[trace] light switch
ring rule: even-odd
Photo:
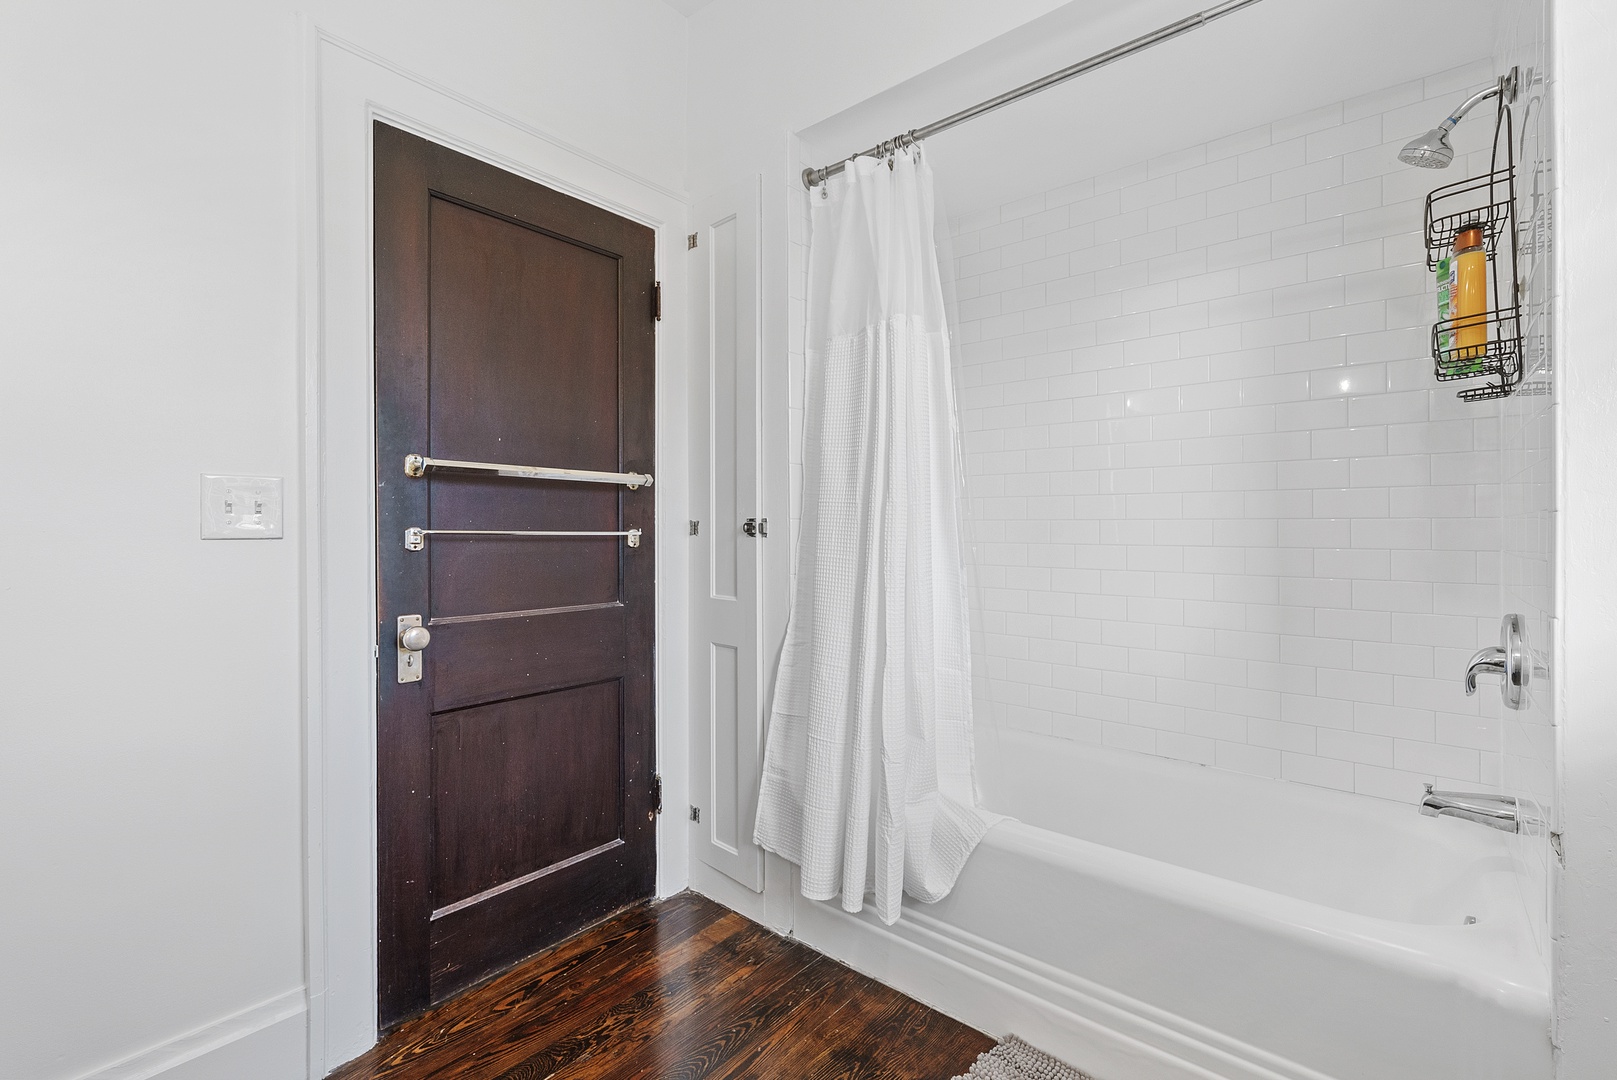
[[[283,537],[283,516],[282,479],[278,477],[256,477],[203,474],[202,479],[202,523],[201,534],[203,539],[278,539]]]

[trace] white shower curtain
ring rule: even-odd
[[[946,323],[935,243],[932,177],[917,148],[885,160],[859,158],[812,197],[803,499],[794,600],[771,713],[755,836],[757,843],[800,865],[802,894],[860,911],[867,891],[884,923],[898,919],[903,891],[925,902],[947,895],[972,849],[998,817],[977,806],[972,774],[971,699],[967,598],[960,527],[961,475]]]

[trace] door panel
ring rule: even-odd
[[[613,678],[624,671],[627,660],[627,612],[625,606],[614,604],[573,609],[540,609],[532,612],[502,613],[497,618],[470,617],[460,621],[434,619],[431,624],[433,636],[427,673],[431,682],[432,708],[437,711],[460,708],[485,700],[553,690],[564,686]],[[534,627],[542,621],[543,633]]]
[[[540,871],[617,839],[622,817],[623,786],[619,766],[623,750],[619,685],[614,681],[478,706],[434,718],[432,741],[435,864],[432,888],[435,918],[474,895],[521,881]]]
[[[763,888],[763,851],[753,843],[763,712],[760,642],[760,572],[767,544],[784,542],[743,532],[743,520],[763,515],[759,478],[760,432],[760,182],[757,178],[696,206],[697,245],[692,254],[692,355],[698,383],[693,387],[693,506],[702,526],[693,541],[692,785],[694,803],[700,813],[694,850],[699,859],[758,892]],[[786,536],[786,521],[770,523],[770,535]]]
[[[518,478],[461,469],[406,476],[404,455],[608,471],[653,471],[653,236],[649,229],[382,124],[375,128],[379,695],[378,776],[380,1013],[387,1027],[653,891],[652,754],[653,501],[650,489]],[[430,536],[423,551],[405,551],[402,532],[407,528],[532,531],[645,531],[639,549],[611,537]],[[396,619],[420,613],[431,633],[418,683],[397,682]]]

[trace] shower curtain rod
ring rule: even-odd
[[[986,114],[1022,98],[1029,96],[1193,30],[1255,3],[1260,0],[1228,0],[1196,13],[1120,45],[922,127],[911,130],[852,156],[884,156],[967,121]],[[804,184],[808,189],[845,170],[849,158],[820,168],[805,168],[802,174]]]

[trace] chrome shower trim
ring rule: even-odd
[[[1419,813],[1429,817],[1452,816],[1510,833],[1526,832],[1517,799],[1513,796],[1434,790],[1433,784],[1424,784],[1425,794],[1419,805]]]
[[[1398,153],[1398,158],[1402,163],[1423,168],[1446,168],[1452,162],[1454,152],[1447,136],[1470,110],[1483,101],[1502,95],[1506,104],[1514,103],[1518,92],[1519,68],[1514,67],[1506,74],[1499,77],[1493,86],[1477,92],[1467,99],[1449,116],[1436,127],[1408,142]]]
[[[1501,620],[1500,644],[1479,649],[1469,660],[1463,678],[1464,693],[1469,697],[1477,692],[1477,677],[1482,674],[1501,676],[1501,698],[1508,709],[1519,711],[1529,708],[1533,682],[1548,677],[1548,671],[1531,648],[1525,621],[1519,613],[1508,613]]]

